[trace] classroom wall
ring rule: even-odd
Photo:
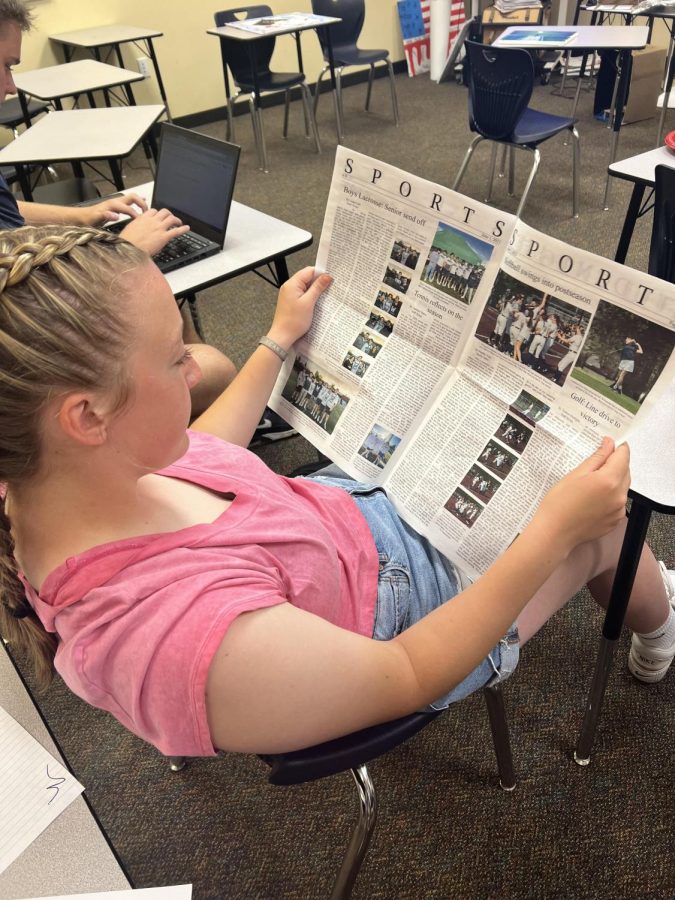
[[[154,42],[173,117],[178,117],[224,106],[225,98],[218,39],[206,34],[206,29],[213,26],[213,11],[245,5],[241,0],[231,3],[215,1],[193,0],[188,4],[179,0],[61,0],[39,0],[33,4],[36,17],[36,29],[24,37],[21,68],[28,70],[64,61],[61,54],[48,39],[48,35],[92,26],[116,23],[155,28],[165,33]],[[387,47],[394,61],[404,58],[395,0],[367,0],[365,22],[360,43],[365,47]],[[323,64],[317,36],[307,31],[302,38],[303,62],[309,81],[315,80]],[[298,70],[293,37],[278,38],[272,68],[289,71]],[[310,0],[272,0],[269,4],[275,13],[311,11]],[[151,80],[133,87],[138,103],[160,102],[154,75]],[[141,54],[132,44],[124,48],[127,67],[136,69],[135,58]]]

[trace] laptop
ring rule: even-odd
[[[218,253],[223,249],[240,153],[239,146],[168,123],[162,123],[155,181],[151,204],[154,209],[167,208],[190,227],[190,232],[171,239],[153,259],[162,272],[166,273]],[[115,230],[123,228],[129,221],[115,223]]]

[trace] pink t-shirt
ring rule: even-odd
[[[39,596],[26,584],[27,596],[47,630],[59,636],[55,667],[74,692],[93,705],[111,712],[122,724],[167,755],[214,756],[206,715],[205,686],[210,663],[230,623],[242,612],[288,602],[350,631],[372,636],[379,559],[369,528],[348,492],[306,480],[279,477],[252,453],[203,433],[191,432],[189,449],[185,456],[159,474],[195,483],[217,492],[235,494],[234,502],[213,523],[189,527],[176,532],[121,540],[96,547],[68,560],[46,578]]]

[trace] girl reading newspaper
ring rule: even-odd
[[[605,605],[624,528],[630,452],[605,440],[595,453],[549,492],[529,526],[482,578],[467,586],[453,564],[399,519],[381,489],[352,481],[333,468],[309,479],[279,477],[246,449],[286,354],[310,326],[315,303],[331,279],[304,268],[281,288],[271,329],[226,392],[188,430],[191,390],[201,374],[183,345],[181,318],[167,282],[145,253],[114,235],[93,229],[55,226],[4,232],[0,238],[0,479],[6,485],[0,518],[1,634],[30,652],[44,683],[55,667],[77,695],[110,712],[132,731],[170,755],[212,755],[216,749],[273,753],[306,746],[432,705],[442,706],[510,673],[525,642],[584,584]],[[635,631],[629,664],[635,676],[648,682],[661,679],[675,654],[672,578],[644,551],[626,621]]]

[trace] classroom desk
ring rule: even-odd
[[[649,29],[645,26],[564,26],[565,31],[575,30],[577,37],[570,43],[547,43],[539,48],[531,43],[503,40],[514,30],[522,31],[524,27],[508,28],[495,42],[494,46],[529,49],[566,50],[589,50],[611,49],[619,51],[619,68],[620,72],[612,125],[612,134],[609,163],[613,163],[617,155],[619,130],[621,126],[631,74],[631,55],[633,50],[645,48],[647,42]],[[603,203],[604,209],[608,208],[610,188],[610,178],[608,173]],[[535,31],[560,31],[562,26],[534,26]]]
[[[112,107],[58,111],[44,116],[0,151],[0,165],[15,165],[25,200],[32,199],[30,179],[24,167],[57,162],[71,162],[80,167],[84,161],[107,160],[111,169],[112,181],[118,190],[125,188],[118,160],[129,155],[139,142],[147,136],[150,144],[154,149],[154,138],[148,133],[164,111],[163,105]]]
[[[640,557],[653,510],[670,515],[675,514],[675,453],[666,450],[675,446],[675,381],[671,381],[659,398],[656,407],[651,410],[640,431],[630,438],[632,483],[629,495],[632,499],[625,535],[605,616],[597,659],[580,734],[574,756],[575,762],[581,766],[588,765],[603,698],[616,644],[620,636]]]
[[[182,299],[209,287],[248,272],[254,271],[277,288],[288,279],[287,257],[292,254],[312,244],[313,235],[309,232],[233,200],[229,218],[224,247],[220,253],[170,272],[166,276],[176,299]],[[150,182],[127,190],[140,194],[150,204],[154,183]],[[256,271],[264,265],[270,270],[269,275]]]
[[[129,889],[130,884],[85,799],[81,795],[60,814],[0,876],[0,896],[5,900],[59,894]],[[12,662],[4,643],[0,640],[0,705],[52,754],[63,762],[63,757],[48,730],[21,677]]]
[[[662,97],[663,101],[657,130],[656,143],[657,149],[661,144],[666,111],[669,107],[670,98],[675,72],[675,11],[661,10],[636,11],[634,6],[626,4],[599,4],[595,6],[590,6],[586,3],[581,3],[578,7],[577,14],[581,10],[591,13],[591,24],[600,23],[615,15],[621,16],[627,25],[631,24],[636,17],[643,17],[649,19],[649,38],[650,42],[655,19],[659,19],[663,22],[669,33],[669,40]]]
[[[619,178],[633,183],[633,189],[616,252],[615,260],[624,264],[633,233],[635,224],[638,219],[652,208],[648,203],[642,206],[643,199],[646,188],[654,186],[655,178],[655,169],[657,165],[665,165],[675,169],[675,152],[664,146],[611,164],[608,169],[609,176]]]
[[[65,32],[49,36],[50,40],[62,46],[66,63],[71,62],[75,51],[81,49],[90,52],[97,61],[101,62],[101,48],[110,48],[115,54],[120,68],[125,69],[121,48],[124,43],[132,43],[149,57],[154,69],[160,94],[166,109],[168,121],[172,121],[168,102],[153,42],[154,38],[163,36],[163,32],[157,30],[119,24],[111,24]]]
[[[296,45],[299,71],[304,73],[300,40],[300,32],[308,30],[322,30],[326,43],[335,113],[337,138],[339,143],[344,140],[342,117],[337,91],[330,29],[332,25],[340,22],[341,18],[331,18],[321,24],[307,24],[300,26],[296,25],[288,28],[281,27],[272,34],[262,35],[229,26],[214,27],[207,30],[207,34],[213,35],[223,39],[240,41],[246,44],[251,61],[254,89],[253,102],[258,110],[260,103],[260,95],[258,87],[256,56],[256,42],[260,40],[287,34],[293,35]],[[230,99],[229,77],[225,71],[226,98]]]
[[[248,272],[253,272],[275,287],[280,287],[289,277],[287,262],[288,256],[312,244],[313,237],[310,232],[275,218],[238,202],[233,201],[228,222],[224,247],[221,252],[168,273],[166,277],[177,301],[187,301],[197,333],[202,336],[196,305],[196,295],[200,291]],[[139,194],[150,205],[154,183],[150,182],[126,190]],[[265,266],[268,272],[258,271]]]
[[[57,110],[62,110],[62,100],[67,97],[77,98],[80,94],[86,94],[91,107],[95,107],[94,91],[103,90],[106,98],[106,105],[110,106],[109,90],[115,87],[124,87],[129,105],[134,105],[135,101],[131,87],[131,83],[143,80],[143,74],[94,60],[81,60],[14,74],[14,78],[26,123],[31,125],[27,114],[25,97],[30,96],[53,104]]]

